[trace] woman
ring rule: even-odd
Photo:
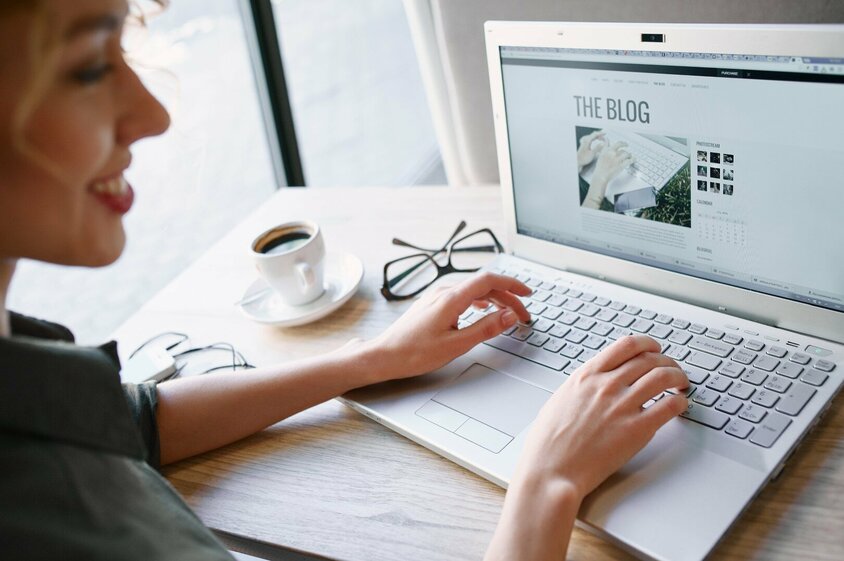
[[[70,265],[103,266],[117,259],[125,245],[121,217],[131,207],[133,192],[121,175],[130,164],[130,146],[137,140],[162,133],[168,126],[168,115],[124,62],[119,40],[127,9],[125,0],[6,0],[0,7],[0,542],[9,559],[227,559],[231,558],[154,468],[240,439],[297,412],[362,385],[429,372],[529,315],[518,299],[531,291],[515,279],[488,273],[423,298],[381,336],[314,359],[229,375],[221,374],[121,388],[114,344],[92,349],[72,345],[70,332],[60,326],[9,313],[4,300],[18,258]],[[585,496],[647,443],[656,430],[688,405],[682,394],[666,398],[644,411],[641,406],[649,397],[688,382],[676,363],[658,353],[660,345],[646,337],[623,338],[587,363],[550,399],[537,418],[507,495],[502,517],[487,555],[488,559],[563,559],[578,506]],[[465,330],[455,330],[456,316],[477,301],[493,301],[500,310]]]

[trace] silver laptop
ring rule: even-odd
[[[631,333],[648,333],[686,370],[692,383],[688,411],[662,428],[651,443],[585,501],[579,522],[643,558],[678,561],[704,559],[764,485],[779,474],[789,456],[828,407],[844,381],[844,277],[841,166],[844,154],[839,131],[844,129],[844,27],[529,23],[491,22],[485,27],[509,253],[497,257],[486,268],[518,277],[535,289],[526,301],[535,321],[514,328],[427,376],[360,389],[343,398],[349,406],[497,484],[507,486],[535,413],[580,365],[618,337]],[[633,148],[629,168],[615,172],[640,181],[654,200],[624,200],[623,195],[641,190],[617,190],[597,207],[583,204],[590,185],[582,176],[589,155],[580,152],[583,136],[641,137],[641,146],[657,155],[649,161]],[[667,166],[661,179],[647,179],[641,168]],[[460,325],[476,322],[483,312],[468,311]],[[604,152],[595,144],[593,158]]]

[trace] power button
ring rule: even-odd
[[[812,345],[807,345],[805,349],[807,353],[817,357],[825,357],[831,355],[833,351],[823,348]]]

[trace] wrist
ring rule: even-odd
[[[389,367],[386,358],[386,352],[381,348],[376,340],[368,340],[354,339],[336,351],[341,356],[341,360],[345,363],[347,371],[349,375],[350,389],[366,386],[387,380],[389,377],[386,373]]]

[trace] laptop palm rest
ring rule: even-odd
[[[416,411],[417,415],[446,429],[494,453],[498,453],[534,419],[539,410],[552,394],[509,375],[486,367],[476,363],[469,367],[447,386]]]

